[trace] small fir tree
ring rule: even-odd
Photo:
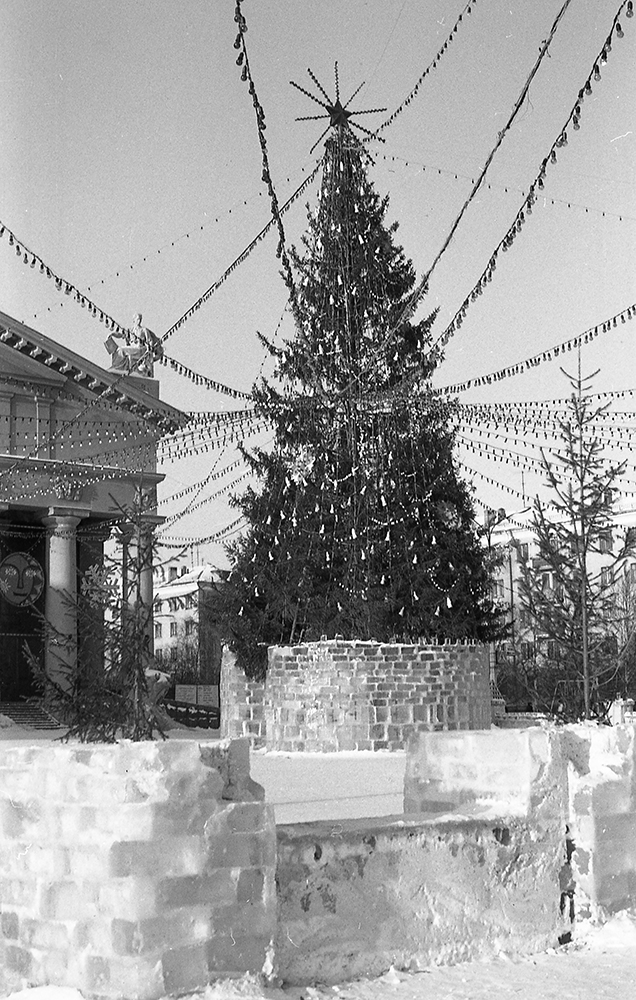
[[[26,645],[25,650],[35,682],[49,711],[67,727],[63,740],[76,738],[83,742],[114,742],[119,739],[144,740],[162,737],[169,721],[159,703],[166,687],[150,652],[150,631],[152,623],[152,607],[143,601],[141,581],[142,574],[152,570],[152,544],[136,544],[125,560],[121,549],[115,556],[103,555],[80,576],[77,597],[65,596],[68,609],[77,626],[73,636],[59,632],[49,620],[43,617],[42,624],[45,645],[58,649],[56,677],[46,672],[43,662]],[[137,501],[128,510],[121,509],[114,531],[119,540],[148,537],[145,515],[157,505],[153,496],[149,498],[140,491]]]
[[[271,451],[259,450],[247,457],[261,484],[234,501],[248,521],[247,533],[228,547],[232,568],[218,594],[225,636],[250,676],[264,675],[267,645],[342,635],[362,639],[418,638],[489,639],[499,628],[468,488],[458,475],[453,458],[452,406],[433,390],[430,379],[440,357],[431,347],[431,316],[415,324],[406,319],[415,282],[414,268],[394,239],[397,224],[386,224],[388,199],[378,197],[366,173],[366,154],[346,124],[340,123],[326,143],[320,198],[299,251],[290,252],[297,284],[291,298],[296,334],[280,349],[262,340],[276,360],[275,376],[281,388],[262,380],[254,389],[256,411],[273,425],[276,437]]]
[[[536,498],[533,523],[539,546],[539,559],[521,564],[520,599],[537,646],[533,674],[534,695],[544,709],[556,711],[567,719],[604,715],[608,702],[622,691],[623,675],[619,668],[617,640],[623,617],[615,588],[615,575],[634,551],[633,532],[617,530],[614,512],[615,486],[625,466],[609,464],[603,459],[601,443],[594,430],[607,407],[593,407],[587,389],[590,380],[581,376],[580,365],[577,377],[568,376],[573,390],[564,419],[559,421],[561,448],[550,457],[542,456],[550,494],[549,507]],[[603,559],[589,559],[596,554]]]

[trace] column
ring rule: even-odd
[[[65,688],[69,687],[70,680],[69,671],[75,667],[77,662],[77,576],[76,553],[76,528],[82,518],[78,513],[52,512],[42,520],[47,532],[45,615],[49,632],[45,645],[45,669],[48,676]]]
[[[157,517],[139,519],[134,525],[127,549],[128,605],[138,614],[143,633],[143,646],[145,666],[150,668],[152,661],[154,644],[153,621],[153,534]]]

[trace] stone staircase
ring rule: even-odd
[[[17,724],[24,728],[43,730],[56,730],[64,728],[58,721],[38,704],[26,702],[0,702],[0,715],[7,717]]]

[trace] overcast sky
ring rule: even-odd
[[[251,101],[237,65],[232,0],[4,0],[0,7],[0,146],[2,157],[0,221],[46,262],[125,326],[139,310],[148,326],[162,335],[216,279],[268,221],[268,200],[261,178],[260,151]],[[542,196],[511,250],[499,257],[496,275],[448,346],[438,384],[463,381],[520,361],[580,333],[636,302],[636,196],[635,192],[636,20],[622,16],[623,39],[614,38],[607,62],[583,105],[580,124],[548,172]],[[399,238],[420,275],[430,267],[524,85],[563,1],[478,0],[408,106],[370,147],[377,160],[371,174],[379,191],[390,195],[390,218],[400,222]],[[292,79],[315,92],[306,67],[311,67],[331,95],[337,59],[343,101],[365,80],[351,108],[388,108],[359,121],[373,128],[399,107],[445,41],[466,0],[292,0],[244,0],[249,58],[258,96],[265,110],[271,173],[280,203],[299,186],[323,149],[308,154],[324,123],[294,121],[321,109],[288,84]],[[569,115],[620,8],[616,0],[573,0],[485,181],[435,270],[420,314],[439,308],[436,333],[441,333],[481,274]],[[168,353],[208,377],[247,392],[265,362],[255,331],[273,336],[287,300],[272,233],[165,345]],[[0,309],[107,367],[104,327],[33,269],[23,266],[5,237],[0,242]],[[632,320],[583,349],[584,369],[601,368],[596,391],[636,387]],[[565,396],[566,385],[555,361],[527,374],[461,395],[463,401],[537,400]],[[226,409],[237,405],[161,368],[162,398],[185,409]],[[175,535],[207,535],[235,518],[222,500],[203,507],[174,526]],[[166,465],[165,496],[210,472],[214,455]],[[306,223],[305,202],[316,203],[316,182],[283,219],[288,240],[297,244]],[[519,490],[521,472],[475,457],[474,467]],[[478,497],[495,506],[515,507],[516,500],[477,479]],[[210,545],[199,553],[217,560],[221,549]],[[286,319],[278,337],[293,333]],[[178,510],[183,501],[165,507],[164,514]]]

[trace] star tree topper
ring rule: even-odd
[[[329,124],[311,148],[310,155],[330,128],[347,128],[353,126],[372,138],[378,138],[383,141],[381,137],[355,122],[350,120],[353,115],[373,113],[386,111],[386,108],[379,108],[356,111],[347,110],[349,105],[364,85],[364,80],[359,86],[344,105],[340,102],[338,67],[337,61],[335,67],[335,83],[336,101],[332,101],[310,68],[307,72],[325,100],[321,100],[294,81],[289,81],[293,86],[326,110],[327,114],[297,117],[295,121],[329,119]]]

